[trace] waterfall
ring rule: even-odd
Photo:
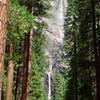
[[[46,74],[48,77],[48,100],[52,100],[52,92],[51,85],[52,81],[51,80],[52,76],[53,72],[52,74],[53,68],[54,63],[55,65],[55,57],[56,59],[60,58],[58,56],[63,43],[64,33],[64,0],[53,0],[51,1],[50,2],[50,3],[52,7],[52,9],[50,11],[50,16],[49,18],[45,18],[45,22],[47,23],[48,27],[46,30],[45,34],[46,36],[46,47],[45,52],[46,52],[45,54],[47,58],[47,62],[50,64],[48,64],[49,66],[46,73],[48,74]]]

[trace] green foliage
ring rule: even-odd
[[[66,96],[68,100],[72,100],[74,99],[75,91],[73,91],[75,87],[74,78],[75,71],[78,72],[77,81],[78,82],[77,87],[78,91],[77,92],[79,99],[80,100],[93,100],[93,97],[95,97],[95,95],[93,95],[93,93],[95,89],[93,89],[93,83],[92,85],[93,80],[91,79],[95,76],[91,76],[92,71],[96,72],[95,71],[92,67],[94,66],[93,64],[91,68],[91,61],[92,63],[94,61],[93,48],[92,42],[93,44],[92,35],[92,17],[91,12],[92,8],[91,4],[91,0],[86,0],[82,1],[76,0],[68,0],[67,15],[66,13],[65,22],[65,40],[64,38],[65,45],[64,43],[64,48],[66,55],[65,59],[68,60],[69,60],[70,66],[70,71],[68,72],[67,89]],[[76,47],[75,44],[75,39],[76,41]],[[76,48],[76,53],[75,53],[74,49],[75,50]],[[99,11],[95,12],[97,13]],[[97,10],[97,8],[95,9]],[[87,91],[86,89],[87,87]]]
[[[26,7],[24,6],[20,6],[18,2],[16,1],[12,1],[10,2],[9,11],[9,15],[8,30],[8,35],[7,33],[8,38],[7,38],[9,42],[13,43],[15,46],[15,44],[19,44],[24,37],[24,34],[30,31],[30,29],[32,29],[34,25],[34,19],[33,15],[32,15],[28,12]]]
[[[8,26],[7,41],[7,43],[8,47],[10,43],[11,44],[13,45],[14,53],[13,57],[15,65],[15,66],[19,67],[17,66],[20,66],[20,64],[17,64],[20,62],[21,58],[20,51],[21,53],[21,45],[23,41],[22,41],[24,38],[25,34],[31,30],[35,25],[34,21],[35,17],[29,12],[25,6],[21,6],[18,1],[19,0],[12,1],[14,0],[11,0],[9,6],[9,15]]]
[[[67,70],[68,75],[67,76],[66,89],[66,100],[73,100],[73,94],[74,96],[73,89],[74,88],[73,81],[73,76],[72,69],[69,67]]]
[[[29,12],[25,6],[21,6],[17,0],[10,0],[9,5],[9,12],[8,27],[7,40],[6,45],[5,60],[4,74],[3,87],[4,100],[5,100],[6,94],[6,85],[7,79],[6,81],[7,77],[7,70],[9,69],[7,69],[9,58],[9,45],[12,44],[13,46],[14,51],[13,55],[14,67],[14,82],[15,82],[16,78],[16,69],[21,66],[22,66],[21,63],[21,44],[23,41],[25,34],[26,33],[30,31],[30,28],[31,30],[34,26],[35,25],[34,22],[35,17]],[[13,93],[12,97],[14,98],[14,94],[15,90],[14,92],[15,87],[15,83],[14,84],[13,82],[14,87],[13,88]]]
[[[66,82],[63,76],[58,69],[55,71],[55,76],[53,90],[53,100],[65,100],[66,86]]]
[[[47,100],[47,98],[44,88],[45,90],[44,85],[44,76],[46,67],[45,56],[44,58],[45,49],[44,51],[45,46],[44,48],[45,42],[45,36],[43,34],[43,28],[45,27],[45,23],[43,22],[44,23],[40,23],[36,22],[36,26],[34,26],[38,29],[34,30],[33,38],[32,49],[32,71],[31,84],[30,99],[31,100]],[[24,0],[20,0],[20,2],[22,5],[26,5],[27,6],[29,11],[33,10],[32,9],[31,7],[33,7],[34,12],[33,14],[38,18],[40,16],[46,16],[47,14],[47,10],[48,10],[50,6],[49,5],[49,1],[47,0],[25,0],[25,2],[22,1]]]
[[[45,72],[46,64],[44,56],[44,52],[45,52],[44,48],[45,38],[43,34],[42,35],[42,30],[40,26],[39,31],[38,30],[35,32],[34,33],[33,43],[32,46],[33,44],[32,49],[32,62],[33,60],[32,65],[32,72],[31,85],[30,100],[47,100],[46,97],[44,89],[44,80],[43,80]]]
[[[34,7],[34,15],[37,16],[47,16],[48,12],[48,11],[50,8],[50,4],[48,0],[26,0],[22,1],[24,0],[19,0],[21,4],[23,4],[27,6],[30,11],[31,11],[31,7]]]

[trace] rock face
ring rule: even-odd
[[[47,74],[46,74],[48,79],[46,80],[48,80],[47,84],[48,84],[47,88],[48,90],[48,100],[52,100],[52,88],[51,90],[52,86],[52,82],[53,70],[55,66],[57,67],[59,61],[58,61],[60,57],[59,56],[60,48],[61,50],[63,42],[64,34],[64,0],[53,0],[50,2],[52,6],[52,9],[50,11],[50,17],[45,19],[46,24],[47,22],[48,28],[45,33],[46,37],[46,47],[45,52],[46,52],[45,54],[47,58],[48,66]]]
[[[64,35],[63,27],[64,23],[64,0],[54,0],[53,2],[52,9],[50,13],[51,13],[51,17],[46,20],[47,25],[48,23],[48,28],[46,32],[47,41],[46,48],[47,51],[50,56],[54,56],[59,49],[61,45],[62,46],[63,39]]]

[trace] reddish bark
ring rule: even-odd
[[[5,44],[6,40],[6,37],[7,25],[8,11],[8,1],[10,0],[0,0],[0,100],[1,100],[2,92],[2,78],[3,70],[4,58],[5,46],[6,42]]]
[[[27,97],[27,88],[28,74],[28,68],[29,54],[29,34],[30,33],[26,34],[24,41],[23,48],[23,55],[22,53],[23,57],[22,56],[23,60],[23,64],[22,75],[22,96],[21,100],[28,100],[26,99]]]
[[[8,72],[7,85],[7,89],[6,100],[11,100],[12,96],[12,92],[13,82],[13,76],[14,68],[13,55],[13,49],[12,45],[10,45],[10,49],[9,54],[10,52],[10,58],[8,66]]]
[[[31,32],[27,34],[25,40],[24,39],[23,52],[23,66],[22,79],[22,100],[29,100],[30,90],[30,85],[31,71],[32,57],[32,41],[33,29]]]
[[[28,68],[28,75],[27,88],[27,99],[25,100],[29,100],[30,92],[30,85],[31,75],[31,71],[32,59],[32,41],[33,33],[33,29],[32,29],[29,36],[29,55]]]

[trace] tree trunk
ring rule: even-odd
[[[22,87],[22,100],[29,100],[30,90],[30,84],[31,72],[32,58],[32,42],[33,30],[31,30],[30,34],[29,32],[24,41],[23,55],[23,68],[22,81],[23,86]]]
[[[92,24],[93,38],[94,52],[95,60],[96,74],[96,93],[97,91],[96,96],[96,100],[100,100],[100,67],[98,59],[97,46],[97,39],[96,35],[97,37],[96,32],[96,20],[95,7],[95,1],[93,0],[91,0],[92,6],[92,23],[94,24]]]
[[[77,88],[78,90],[77,81],[77,69],[78,71],[77,64],[77,45],[76,47],[77,43],[76,38],[77,40],[76,32],[77,34],[76,29],[76,25],[77,27],[75,17],[73,15],[74,20],[73,24],[74,28],[73,35],[73,42],[74,44],[73,49],[74,47],[73,54],[74,54],[73,57],[74,55],[73,59],[73,63],[72,67],[73,73],[73,100],[77,100],[78,99],[78,95],[77,90],[78,92]]]
[[[7,85],[7,89],[6,100],[11,100],[12,96],[12,92],[13,82],[13,76],[14,68],[13,55],[13,48],[11,44],[10,45],[10,49],[9,54],[10,52],[10,58],[8,68],[8,72]]]
[[[29,34],[30,33],[26,34],[23,46],[23,51],[22,49],[23,53],[23,55],[22,53],[23,57],[22,60],[23,58],[23,63],[22,76],[22,95],[21,100],[27,100],[27,89],[28,75],[28,68],[29,54]]]
[[[33,32],[33,28],[30,33],[29,40],[29,56],[28,69],[28,76],[27,89],[27,96],[26,100],[29,100],[30,92],[30,85],[31,75],[31,71],[32,59],[32,44]]]
[[[73,74],[74,82],[74,100],[78,100],[78,95],[77,90],[78,92],[77,87],[78,89],[77,82],[77,69],[78,71],[77,66],[77,61],[76,63],[77,59],[77,54],[76,56],[77,51],[76,48],[77,50],[76,43],[76,33],[74,33],[74,70]]]
[[[6,45],[5,41],[6,43],[6,37],[7,25],[8,11],[8,0],[0,0],[0,100],[1,100],[2,92],[2,82],[3,70],[4,56],[5,48],[5,43]]]
[[[17,72],[16,87],[15,92],[16,92],[15,95],[15,100],[20,100],[20,87],[21,75],[21,68],[18,67]]]

